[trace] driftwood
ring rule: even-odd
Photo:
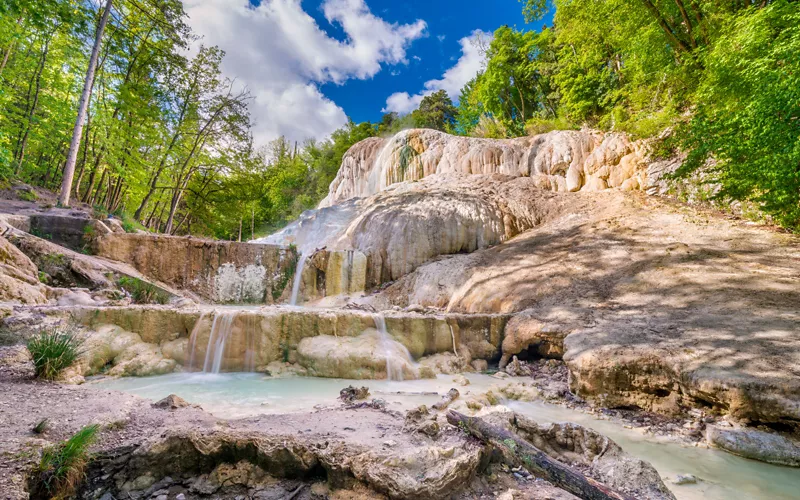
[[[441,411],[445,409],[454,401],[461,395],[458,390],[454,388],[451,388],[446,395],[443,396],[441,400],[432,406],[432,408],[438,411]]]
[[[558,487],[584,500],[635,500],[631,497],[617,492],[561,463],[547,455],[536,447],[507,430],[490,424],[479,418],[467,416],[452,410],[447,413],[447,419],[449,423],[461,428],[482,441],[504,451],[519,460],[533,475],[546,480]]]

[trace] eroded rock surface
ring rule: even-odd
[[[430,129],[413,129],[403,131],[388,139],[368,139],[352,147],[343,158],[342,166],[330,187],[329,194],[320,206],[325,207],[353,198],[373,195],[393,184],[405,181],[416,181],[434,174],[502,174],[515,177],[531,177],[540,188],[562,192],[573,192],[583,189],[596,191],[608,188],[637,189],[646,185],[646,169],[642,144],[633,142],[621,134],[605,134],[592,130],[572,131],[555,131],[535,136],[503,140],[458,137]]]
[[[503,343],[504,361],[523,351],[565,359],[571,372],[571,389],[578,395],[606,407],[633,406],[670,413],[684,406],[706,406],[743,422],[775,422],[793,426],[800,415],[800,349],[800,316],[797,311],[796,281],[800,275],[800,253],[796,237],[726,219],[722,216],[636,194],[607,191],[599,193],[572,193],[568,207],[540,225],[500,245],[468,254],[438,259],[424,265],[383,290],[376,302],[387,301],[401,307],[438,307],[466,313],[495,312],[519,313],[509,324]]]

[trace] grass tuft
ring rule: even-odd
[[[55,380],[61,372],[74,364],[82,353],[83,341],[73,332],[55,328],[50,330],[42,331],[28,342],[27,347],[32,357],[34,363],[36,376],[48,380]]]
[[[32,432],[36,434],[42,434],[46,433],[49,429],[50,425],[49,424],[49,418],[45,418],[40,421],[33,427]]]
[[[121,288],[131,295],[131,297],[136,304],[165,304],[169,302],[170,296],[164,291],[152,284],[137,278],[131,277],[123,277],[119,279],[118,284]]]
[[[88,448],[95,442],[99,426],[95,424],[83,428],[66,441],[44,449],[40,460],[34,469],[30,484],[31,498],[47,498],[59,500],[72,497],[85,476],[85,470],[89,457]]]

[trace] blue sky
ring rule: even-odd
[[[203,38],[202,43],[219,46],[226,50],[223,73],[250,89],[253,99],[250,107],[256,142],[263,145],[281,135],[293,140],[322,139],[346,123],[348,116],[357,121],[378,121],[385,111],[410,112],[426,94],[443,88],[455,100],[461,87],[480,70],[484,55],[471,40],[477,36],[484,39],[503,24],[526,30],[539,27],[525,24],[521,14],[522,4],[517,0],[280,0],[184,0],[190,24]]]
[[[387,68],[368,80],[351,80],[342,85],[326,84],[321,87],[322,92],[342,107],[352,119],[359,122],[367,120],[374,121],[380,119],[388,95],[397,92],[415,93],[422,90],[424,82],[441,77],[444,72],[455,64],[461,53],[460,39],[470,35],[476,28],[490,33],[504,24],[527,28],[521,13],[522,6],[518,0],[415,0],[408,1],[366,0],[372,11],[390,22],[409,23],[422,18],[427,24],[428,37],[414,41],[407,52],[409,61],[408,66],[399,65]],[[319,0],[302,2],[316,8],[308,10],[332,36],[342,36],[341,30],[330,29],[319,9]]]

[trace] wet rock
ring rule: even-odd
[[[453,382],[458,384],[461,386],[466,386],[470,385],[470,382],[468,378],[463,375],[458,375],[452,379]]]
[[[520,377],[525,376],[529,376],[531,372],[527,365],[520,362],[517,356],[513,356],[512,360],[505,368],[505,372],[511,376]]]
[[[151,405],[155,408],[166,409],[173,410],[190,406],[190,403],[189,403],[175,394],[171,394],[157,402]]]
[[[345,388],[340,391],[339,399],[347,403],[351,403],[357,400],[362,400],[366,399],[370,395],[368,387],[357,388],[351,385]]]
[[[471,362],[471,364],[472,368],[477,372],[483,372],[487,370],[488,370],[488,363],[486,360],[480,359],[476,359]]]
[[[360,379],[386,379],[390,378],[411,380],[419,378],[419,373],[413,364],[407,349],[401,344],[393,340],[385,342],[376,330],[370,329],[357,337],[346,337],[322,336],[303,338],[297,347],[298,363],[307,368],[310,375],[331,378]],[[387,357],[391,359],[392,376],[387,375]]]
[[[672,484],[681,485],[695,484],[699,481],[696,476],[689,474],[682,474],[677,476],[672,480]]]
[[[711,445],[737,455],[752,459],[775,464],[800,467],[800,442],[794,440],[776,433],[767,432],[751,428],[725,428],[715,425],[707,425],[706,430],[706,440]]]

